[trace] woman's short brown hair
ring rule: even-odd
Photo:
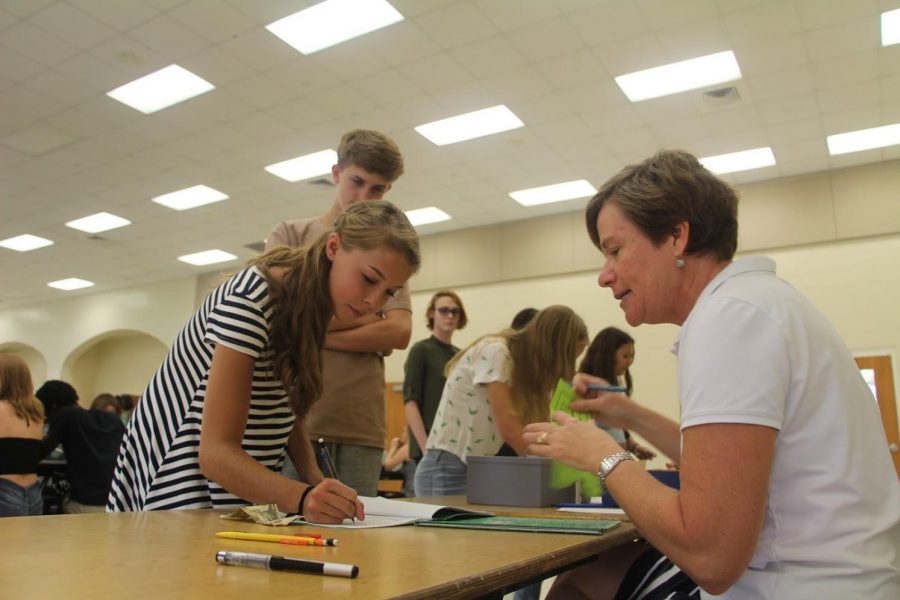
[[[433,294],[426,312],[426,318],[428,329],[433,331],[434,325],[434,320],[433,313],[437,299],[444,297],[449,297],[455,302],[461,311],[458,322],[457,329],[463,329],[467,323],[467,315],[462,301],[458,295],[452,290],[441,290]]]
[[[737,214],[738,197],[735,190],[700,164],[696,157],[682,150],[663,150],[638,164],[626,167],[607,181],[589,202],[585,213],[587,229],[593,243],[599,248],[600,244],[597,222],[600,211],[607,202],[615,204],[633,224],[658,247],[680,222],[689,222],[690,228],[686,254],[709,254],[723,261],[731,260],[736,250],[738,229]]]

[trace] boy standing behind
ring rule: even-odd
[[[386,431],[384,401],[385,390],[383,356],[407,346],[411,333],[411,307],[408,283],[374,315],[360,318],[350,326],[337,327],[333,321],[327,333],[323,358],[323,393],[307,414],[307,432],[310,440],[324,439],[332,456],[339,479],[363,496],[375,496],[380,475]],[[335,201],[329,211],[317,218],[284,221],[275,226],[266,241],[266,251],[277,245],[304,246],[315,242],[349,206],[357,202],[382,199],[403,172],[403,157],[396,142],[377,131],[356,129],[345,133],[338,148],[338,163],[332,167],[332,178],[337,187]],[[284,475],[298,477],[288,463]]]

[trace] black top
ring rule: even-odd
[[[53,447],[58,443],[62,444],[67,463],[66,477],[71,486],[70,498],[78,503],[97,506],[106,504],[117,457],[124,431],[124,425],[115,413],[98,409],[88,410],[75,405],[61,409],[55,416],[50,425],[45,444]]]
[[[441,398],[446,379],[444,375],[444,368],[451,358],[460,350],[456,347],[445,343],[432,336],[413,345],[408,354],[404,369],[403,393],[405,402],[417,402],[425,428],[426,435],[429,435]],[[423,454],[414,435],[409,431],[409,457],[415,459],[420,458]]]
[[[41,455],[41,447],[42,443],[40,439],[7,437],[0,439],[0,474],[6,475],[17,474],[36,474]]]

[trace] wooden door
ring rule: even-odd
[[[892,365],[890,356],[855,357],[857,364],[872,389],[878,405],[892,458],[898,477],[900,477],[900,428],[898,428],[898,421]]]
[[[389,449],[391,439],[395,437],[400,438],[407,426],[402,388],[402,382],[386,382],[385,387],[385,408],[386,430],[386,438],[384,444],[385,449]]]

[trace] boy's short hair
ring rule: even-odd
[[[72,385],[64,381],[58,380],[48,380],[35,392],[35,396],[42,402],[47,410],[48,414],[54,412],[55,409],[76,405],[78,401],[78,394]]]
[[[371,173],[379,175],[392,182],[399,178],[404,172],[404,159],[396,142],[384,134],[373,130],[356,129],[343,134],[338,149],[338,166],[342,168],[351,165],[355,165]]]

